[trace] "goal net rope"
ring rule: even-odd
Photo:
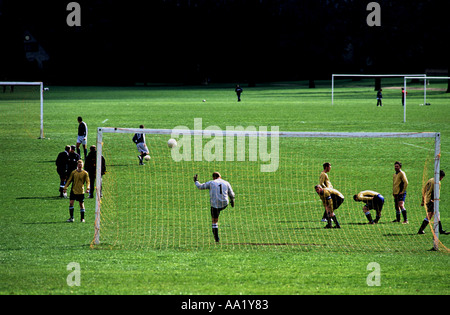
[[[99,128],[97,150],[106,159],[107,173],[102,176],[97,175],[95,233],[92,243],[93,248],[148,249],[172,248],[195,249],[216,247],[231,249],[251,249],[284,248],[306,250],[404,252],[429,250],[435,242],[429,227],[424,236],[416,234],[426,213],[420,205],[422,185],[440,169],[436,157],[438,133],[306,133],[267,131],[252,131],[188,130],[180,133],[170,130]],[[219,172],[224,180],[230,183],[235,194],[235,207],[229,206],[221,211],[218,223],[220,242],[216,244],[212,231],[209,193],[196,187],[193,178],[196,173],[201,184],[211,180],[213,172]],[[324,229],[328,222],[322,222],[324,206],[315,189],[325,162],[332,164],[328,177],[333,187],[344,195],[344,202],[334,212],[341,228]],[[409,224],[392,223],[396,216],[392,191],[395,161],[401,161],[409,182],[405,205]],[[363,208],[364,202],[353,201],[353,195],[366,190],[376,191],[384,196],[385,201],[378,224],[370,224]],[[145,133],[151,159],[139,166],[138,151],[132,139],[134,133]],[[175,136],[179,146],[169,149],[167,141]],[[374,220],[377,211],[369,210]],[[439,243],[438,247],[446,249],[445,244]],[[437,226],[430,223],[431,230]]]

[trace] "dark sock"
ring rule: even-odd
[[[73,218],[74,212],[74,207],[73,206],[69,206],[69,210],[70,218]]]
[[[406,209],[402,209],[401,213],[403,217],[404,221],[407,221],[407,213]]]
[[[332,217],[332,218],[335,223],[335,226],[338,228],[340,228],[340,226],[335,215]],[[330,224],[331,226],[331,223]]]
[[[215,241],[218,242],[219,242],[218,229],[218,225],[217,223],[212,225],[212,230],[214,237]]]
[[[419,233],[422,233],[425,229],[429,223],[430,222],[426,219],[424,219],[420,228],[419,229]]]

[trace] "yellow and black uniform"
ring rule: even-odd
[[[319,195],[326,210],[327,214],[326,218],[328,223],[324,228],[332,228],[331,221],[335,222],[336,228],[341,228],[334,213],[334,210],[338,209],[340,205],[344,202],[344,196],[337,190],[333,188],[323,188],[323,192]]]
[[[407,213],[405,208],[400,208],[399,202],[403,201],[404,202],[406,198],[406,190],[408,185],[408,181],[405,172],[400,170],[393,175],[393,194],[396,213],[396,219],[392,222],[400,222],[400,212],[404,219],[404,223],[408,223],[407,217]]]
[[[427,181],[422,190],[422,206],[426,206],[428,214],[425,218],[420,228],[419,229],[418,234],[425,234],[424,229],[428,226],[430,220],[434,214],[434,192],[435,180],[436,179],[432,178]],[[438,222],[439,232],[441,234],[446,235],[450,234],[450,232],[443,230],[441,221],[437,217]],[[439,192],[441,187],[441,182],[439,182]]]
[[[434,212],[434,192],[435,180],[436,179],[432,178],[427,181],[422,190],[422,204],[426,206],[427,208],[427,212]],[[439,181],[439,189],[440,191],[441,184]]]
[[[330,180],[329,179],[327,172],[323,171],[322,171],[319,177],[319,185],[324,188],[333,188],[333,187]],[[322,217],[322,221],[325,222],[327,221],[327,214],[326,210],[325,210]]]
[[[333,188],[323,188],[323,194],[319,195],[325,207],[330,207],[333,211],[337,209],[342,204],[344,200],[344,196],[337,190]]]
[[[70,194],[70,200],[83,201],[84,201],[84,185],[85,183],[88,188],[90,184],[90,182],[89,177],[87,172],[84,170],[78,171],[80,170],[73,170],[68,179],[64,188],[65,191],[69,185],[73,182]]]
[[[393,176],[393,195],[397,195],[406,194],[406,190],[408,185],[408,181],[405,173],[401,169],[400,171],[395,173]]]
[[[333,187],[326,172],[324,171],[322,171],[319,177],[319,185],[323,187],[324,188],[333,188]]]
[[[380,194],[378,192],[369,190],[365,190],[360,192],[352,198],[356,201],[360,201],[365,202],[365,206],[362,208],[365,214],[370,223],[377,223],[381,217],[381,213],[384,203],[384,197]],[[372,221],[372,217],[370,212],[373,208],[376,212],[376,219]]]

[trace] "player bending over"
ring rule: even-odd
[[[327,215],[327,220],[328,224],[324,228],[332,228],[332,222],[335,221],[335,228],[341,228],[334,213],[334,210],[338,209],[340,205],[344,202],[344,196],[340,192],[335,189],[331,188],[324,188],[317,184],[314,188],[317,193],[322,201],[326,211]]]
[[[220,213],[223,210],[227,207],[229,202],[233,208],[234,206],[235,195],[229,182],[222,179],[220,173],[214,172],[212,175],[213,180],[205,183],[200,183],[198,180],[198,176],[196,173],[194,176],[194,182],[198,189],[209,189],[210,193],[211,216],[212,218],[212,231],[216,242],[219,242],[218,227],[218,221]]]
[[[422,200],[421,205],[422,207],[426,205],[427,215],[419,229],[418,234],[425,234],[424,230],[433,216],[434,214],[434,188],[435,182],[434,178],[430,178],[424,186],[422,190]],[[450,233],[443,230],[440,218],[436,218],[439,220],[439,233],[446,235],[450,234]],[[440,181],[445,177],[445,173],[442,169],[440,172]],[[441,185],[439,181],[439,190]]]
[[[357,195],[353,195],[353,199],[358,202],[363,202],[367,203],[363,207],[363,211],[370,224],[378,223],[378,222],[381,217],[381,213],[384,203],[384,197],[377,192],[369,190],[359,192]],[[373,208],[376,212],[376,218],[377,219],[373,220],[370,212]]]

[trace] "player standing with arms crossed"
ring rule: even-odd
[[[218,221],[220,213],[223,210],[227,207],[229,202],[233,208],[234,204],[235,195],[229,182],[222,179],[219,172],[214,172],[212,176],[214,180],[203,183],[198,182],[198,176],[196,173],[194,176],[194,181],[197,188],[201,190],[205,189],[209,189],[210,193],[211,216],[212,218],[212,231],[216,242],[219,242],[218,227]]]

